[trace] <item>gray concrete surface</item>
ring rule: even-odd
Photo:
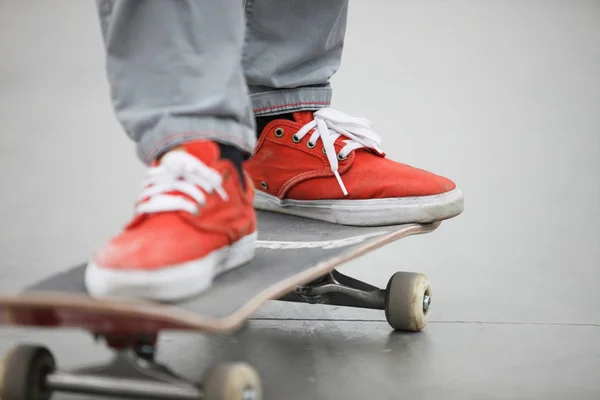
[[[267,399],[565,399],[596,399],[600,397],[600,232],[600,49],[600,3],[593,1],[390,1],[352,1],[344,61],[335,81],[334,108],[372,119],[390,157],[452,177],[466,192],[466,212],[431,235],[409,238],[351,263],[342,271],[382,286],[397,269],[426,272],[434,285],[433,321],[424,333],[414,335],[392,334],[380,312],[274,303],[267,305],[247,329],[226,337],[173,334],[163,336],[160,357],[190,378],[198,378],[207,362],[218,359],[243,359],[255,364],[264,378]],[[12,291],[84,260],[97,245],[118,230],[129,217],[142,172],[131,145],[112,116],[103,68],[103,55],[93,3],[74,0],[36,1],[4,0],[0,2],[0,178],[0,252],[0,290]],[[110,354],[81,332],[1,330],[0,352],[22,340],[49,344],[62,366],[69,367],[105,360]]]

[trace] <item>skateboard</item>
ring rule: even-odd
[[[86,292],[84,285],[85,264],[50,277],[17,293],[0,295],[0,325],[44,328],[78,328],[88,331],[116,352],[111,363],[67,372],[58,370],[53,355],[46,347],[35,345],[19,345],[8,352],[0,365],[0,399],[5,400],[49,400],[54,392],[72,392],[108,396],[152,399],[261,400],[262,387],[259,375],[253,367],[243,362],[218,364],[208,368],[200,385],[179,377],[154,359],[158,335],[161,331],[178,330],[225,335],[240,329],[266,301],[275,300],[379,309],[384,310],[387,321],[394,330],[417,332],[427,325],[431,297],[431,287],[425,275],[401,271],[391,277],[384,290],[340,273],[336,267],[389,243],[411,235],[429,233],[438,228],[441,223],[366,227],[343,226],[289,215],[258,211],[259,235],[254,259],[248,264],[220,275],[210,290],[193,298],[174,304],[115,298],[91,298]]]

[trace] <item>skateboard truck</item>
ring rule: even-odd
[[[202,385],[197,385],[179,377],[168,368],[154,361],[157,335],[109,337],[95,334],[96,339],[104,338],[108,346],[117,352],[109,363],[80,369],[69,372],[57,371],[53,355],[43,346],[21,345],[14,348],[7,354],[1,365],[3,378],[1,395],[3,400],[31,399],[42,400],[49,400],[54,392],[61,392],[87,394],[102,396],[160,400],[262,400],[262,390],[259,376],[253,368],[244,363],[222,363],[210,368],[205,375]]]
[[[204,398],[201,389],[176,376],[164,366],[151,362],[139,357],[134,351],[124,351],[117,353],[112,361],[106,365],[86,369],[69,373],[63,372],[56,372],[49,374],[46,378],[46,388],[55,391],[125,397],[128,398],[194,400]]]
[[[385,307],[385,291],[361,281],[345,275],[336,270],[333,270],[323,277],[304,286],[300,286],[295,289],[294,293],[300,300],[313,304],[324,304],[345,306],[366,308],[379,309],[383,310]],[[285,301],[294,301],[292,296]]]
[[[400,271],[393,275],[388,282],[386,289],[382,289],[351,277],[345,275],[334,269],[322,277],[296,289],[280,298],[281,301],[309,303],[384,310],[388,322],[395,330],[410,331],[421,331],[426,324],[431,302],[431,287],[426,277],[422,274]]]

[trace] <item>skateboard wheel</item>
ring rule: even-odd
[[[422,274],[401,271],[394,274],[390,279],[387,286],[385,294],[385,312],[386,318],[391,327],[396,330],[403,331],[415,332],[423,330],[427,324],[431,299],[431,286],[426,276]]]
[[[206,400],[262,400],[262,384],[258,373],[253,367],[245,363],[223,363],[217,365],[209,370],[204,379],[204,389],[206,396]]]
[[[6,354],[0,365],[0,399],[5,400],[49,400],[53,392],[47,388],[45,382],[46,376],[54,371],[56,367],[55,360],[49,350],[44,347],[31,345],[21,345],[13,348]]]

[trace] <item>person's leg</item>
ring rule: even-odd
[[[139,156],[149,164],[163,151],[178,144],[200,139],[212,139],[250,152],[255,144],[254,120],[248,99],[248,92],[241,62],[244,40],[244,21],[243,10],[228,3],[207,0],[193,1],[174,1],[146,0],[141,2],[121,0],[98,0],[98,10],[106,51],[106,69],[116,116],[128,134],[137,144]]]
[[[247,27],[243,64],[251,96],[253,109],[256,116],[265,116],[303,110],[316,110],[330,105],[332,89],[329,80],[338,69],[341,61],[348,9],[348,0],[330,0],[326,1],[312,0],[301,1],[285,0],[245,0]]]
[[[251,94],[259,138],[253,156],[245,165],[257,189],[254,207],[351,225],[372,225],[417,222],[425,223],[450,218],[463,211],[463,193],[448,179],[387,159],[379,147],[380,137],[373,131],[370,121],[349,116],[329,108],[331,93],[329,81],[340,65],[348,10],[348,0],[321,1],[317,0],[246,0],[247,35],[244,56],[244,67]]]
[[[111,295],[141,297],[159,300],[175,300],[199,293],[211,285],[214,274],[243,264],[253,256],[256,233],[255,213],[252,208],[253,188],[241,168],[244,157],[251,152],[256,140],[253,116],[242,66],[244,35],[243,7],[212,0],[193,1],[182,0],[106,1],[98,0],[98,9],[106,51],[107,74],[116,116],[129,136],[136,142],[138,154],[149,167],[143,190],[136,205],[136,215],[131,223],[97,252],[87,268],[86,285],[92,295]]]

